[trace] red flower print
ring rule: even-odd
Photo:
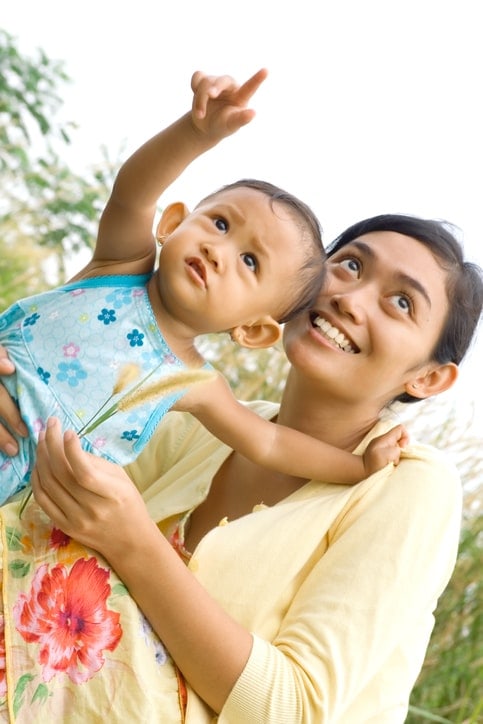
[[[114,651],[122,635],[122,630],[119,623],[120,613],[107,610],[106,601],[112,589],[108,583],[109,571],[100,567],[95,558],[77,560],[69,572],[65,566],[57,564],[48,572],[48,564],[40,565],[33,578],[30,595],[20,593],[13,610],[16,628],[27,643],[40,643],[39,661],[43,666],[42,679],[47,682],[60,672],[66,673],[73,683],[80,684],[91,678],[104,665],[103,649]]]
[[[59,549],[70,544],[71,538],[58,528],[53,527],[50,536],[49,540],[52,548]]]
[[[4,698],[7,692],[6,675],[5,643],[4,632],[4,620],[3,615],[0,615],[0,698]]]

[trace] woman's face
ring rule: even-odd
[[[328,259],[326,283],[318,298],[316,310],[297,318],[285,326],[284,339],[286,353],[294,368],[332,392],[352,402],[373,400],[380,408],[406,390],[413,393],[411,384],[419,384],[418,377],[438,366],[429,359],[440,336],[447,313],[449,304],[445,287],[447,276],[429,249],[413,238],[394,232],[372,232],[359,237]]]

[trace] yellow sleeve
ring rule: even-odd
[[[310,571],[293,597],[274,640],[270,642],[255,637],[252,653],[220,716],[220,724],[236,722],[274,724],[281,721],[351,724],[356,721],[376,721],[380,724],[404,721],[410,692],[421,667],[434,621],[433,614],[437,601],[447,584],[455,564],[460,529],[462,497],[459,479],[455,471],[437,454],[415,447],[398,466],[378,473],[354,488],[350,501],[330,526],[326,539],[327,547],[310,565]],[[280,544],[279,556],[290,555]]]

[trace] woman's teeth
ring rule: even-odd
[[[354,354],[356,351],[350,342],[340,330],[333,326],[325,319],[317,315],[312,321],[312,324],[318,328],[327,339],[334,343],[345,352]]]

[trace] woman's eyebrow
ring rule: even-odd
[[[401,282],[410,287],[416,292],[418,292],[425,300],[429,308],[431,308],[431,300],[429,295],[425,288],[420,281],[404,273],[400,273],[396,276],[401,280]]]
[[[426,302],[429,308],[431,308],[431,299],[424,285],[419,280],[404,272],[400,272],[396,271],[395,276],[402,284],[409,287],[422,296]],[[361,241],[354,241],[349,245],[356,247],[361,254],[372,260],[377,260],[377,256],[372,247]]]

